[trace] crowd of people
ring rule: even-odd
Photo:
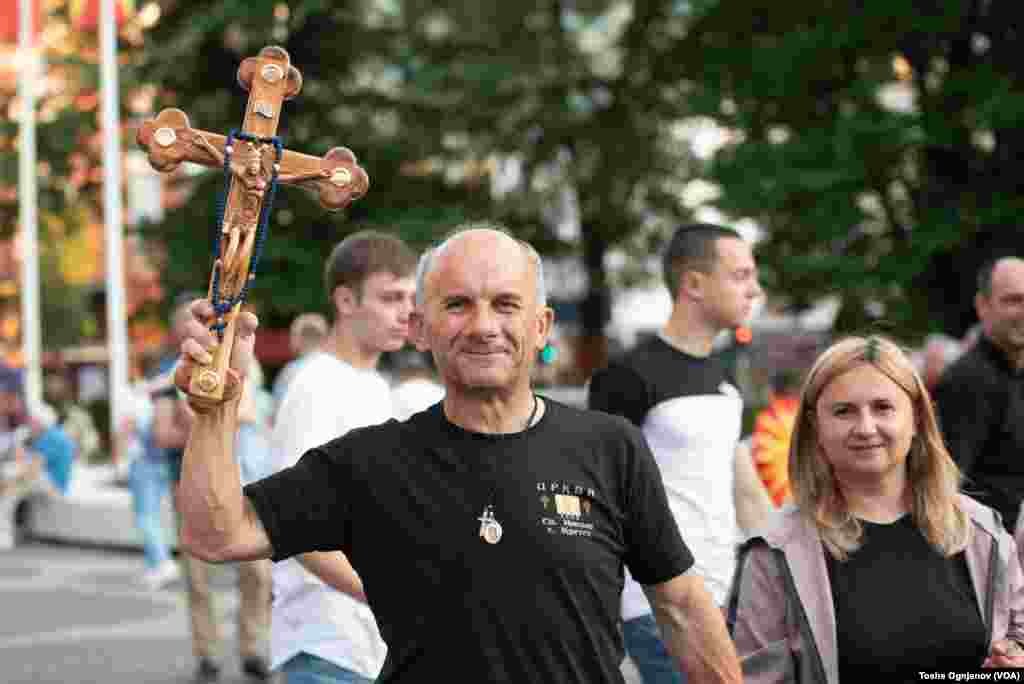
[[[645,684],[691,681],[840,682],[859,676],[1024,667],[1024,578],[1018,544],[1024,537],[1019,515],[1024,493],[1024,293],[1024,259],[996,257],[980,269],[975,306],[980,321],[969,343],[934,338],[916,355],[886,336],[868,334],[837,339],[806,369],[777,372],[769,404],[744,435],[744,396],[713,343],[725,332],[745,324],[762,293],[752,246],[731,228],[705,224],[681,225],[665,249],[662,266],[673,309],[658,335],[612,359],[590,379],[586,410],[535,393],[532,383],[554,325],[538,252],[494,224],[466,225],[418,257],[401,239],[369,230],[339,242],[325,264],[323,285],[331,313],[297,316],[290,337],[294,358],[268,387],[253,353],[257,316],[241,313],[223,402],[202,401],[186,392],[193,367],[209,363],[216,340],[209,301],[185,294],[174,307],[167,347],[136,391],[114,444],[130,463],[135,517],[144,545],[143,583],[154,590],[182,578],[187,586],[197,683],[218,680],[225,655],[208,580],[214,563],[237,563],[240,595],[238,652],[244,674],[262,680],[278,670],[285,684],[444,680],[619,682],[627,654]],[[56,415],[20,402],[20,377],[0,368],[0,398],[12,451],[32,449],[39,482],[57,492],[66,490],[76,442],[55,432]],[[178,530],[165,530],[160,511],[172,500]],[[181,557],[175,562],[170,542],[176,532]]]

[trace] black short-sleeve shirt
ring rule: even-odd
[[[969,572],[964,551],[946,558],[931,545],[908,513],[896,522],[885,524],[861,521],[864,531],[863,545],[842,563],[824,551],[835,611],[840,682],[859,681],[866,675],[906,675],[918,682],[917,671],[923,668],[935,671],[970,671],[979,669],[987,653],[989,636]]]
[[[566,682],[621,682],[622,643],[618,628],[624,564],[641,583],[658,584],[685,572],[694,562],[668,508],[658,469],[639,431],[622,418],[578,410],[547,399],[542,420],[527,432],[498,436],[466,432],[446,420],[439,404],[409,419],[356,430],[304,455],[296,465],[246,488],[273,545],[275,560],[314,550],[343,550],[362,578],[369,602],[389,650],[380,682],[469,681]],[[491,545],[480,538],[481,516],[488,505],[504,531],[499,543]]]

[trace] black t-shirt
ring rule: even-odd
[[[1015,369],[1002,351],[983,335],[974,346],[945,371],[934,393],[943,434],[951,454],[966,476],[965,491],[983,503],[994,508],[1001,514],[1005,528],[1013,534],[1024,495],[1024,460],[1020,457],[1024,449],[1024,370]]]
[[[639,431],[620,418],[578,410],[546,399],[547,410],[536,426],[522,433],[495,437],[467,432],[446,421],[440,403],[402,423],[394,422],[356,430],[306,454],[295,466],[245,488],[272,542],[276,560],[313,550],[345,552],[360,576],[388,651],[381,682],[469,681],[474,682],[621,682],[622,643],[618,628],[624,564],[645,585],[666,581],[686,571],[694,562],[669,511],[658,470]],[[483,511],[489,504],[504,533],[498,544],[488,544],[479,536]]]
[[[730,414],[736,411],[736,407],[717,401],[724,395],[740,398],[734,379],[718,356],[696,357],[675,348],[658,336],[642,343],[628,353],[611,361],[606,368],[599,370],[591,380],[588,398],[589,408],[625,416],[636,425],[643,427],[652,409],[682,398],[695,398],[708,405],[694,410],[694,404],[686,404],[691,416],[723,411]],[[685,421],[687,415],[677,415],[677,419]]]
[[[826,551],[826,562],[835,607],[840,681],[858,681],[865,673],[906,676],[918,682],[916,671],[924,668],[933,671],[974,670],[982,664],[988,650],[988,636],[963,552],[949,558],[943,556],[927,541],[908,513],[893,524],[879,524],[863,521],[864,544],[845,561],[837,561]]]

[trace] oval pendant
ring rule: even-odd
[[[501,539],[503,532],[501,525],[497,520],[492,519],[485,522],[481,528],[480,535],[488,544],[497,544]]]

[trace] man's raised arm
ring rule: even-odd
[[[225,389],[225,401],[214,404],[190,396],[190,404],[195,414],[184,455],[178,493],[178,504],[181,515],[181,543],[188,553],[203,560],[215,562],[268,558],[273,554],[270,541],[254,509],[242,492],[239,469],[233,455],[238,423],[238,406],[242,381],[252,353],[257,323],[256,316],[243,312],[236,319],[238,327]],[[192,369],[196,363],[210,363],[210,351],[216,340],[206,324],[212,314],[212,308],[206,300],[199,300],[190,307],[194,319],[187,324],[187,334],[182,344],[182,357],[175,374],[175,384],[183,391],[187,389]]]

